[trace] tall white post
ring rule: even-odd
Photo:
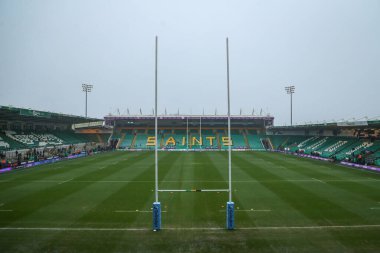
[[[158,202],[158,138],[157,133],[158,131],[157,126],[158,128],[157,119],[157,72],[158,44],[158,38],[156,35],[155,48],[155,201]]]
[[[229,68],[229,49],[228,38],[226,38],[226,46],[227,66],[227,90],[228,110],[228,137],[230,142],[229,144],[233,143],[232,142],[231,138],[230,115],[230,87]],[[231,177],[231,145],[229,145],[228,152],[228,168],[229,188],[229,202],[232,202],[232,196]]]
[[[157,107],[157,69],[158,47],[158,38],[156,35],[155,42],[155,108],[154,112],[155,120],[155,201],[153,204],[152,213],[153,217],[153,221],[152,228],[153,226],[153,231],[159,231],[161,228],[161,205],[159,201],[158,203],[158,131],[157,116],[158,112]]]
[[[190,116],[187,116],[187,125],[186,132],[187,136],[186,136],[187,150],[188,152],[189,146],[189,137],[188,122],[188,117]]]
[[[201,142],[203,143],[202,138],[201,131],[202,133],[201,123],[202,125],[202,119],[200,116],[200,130],[199,134],[200,140],[199,138],[200,142],[199,144],[200,148],[200,151],[202,149]]]
[[[231,136],[230,107],[230,90],[229,69],[229,51],[228,38],[226,38],[226,44],[227,66],[227,87],[228,109],[228,136],[229,140],[228,153],[228,164],[229,196],[229,200],[226,205],[226,226],[228,230],[232,230],[235,228],[234,211],[234,202],[232,202],[232,195],[231,174],[231,155],[232,143]]]
[[[85,104],[85,116],[87,119],[87,94],[88,92],[86,88],[86,92],[84,93],[86,93]]]

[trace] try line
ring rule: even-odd
[[[149,180],[75,180],[74,178],[69,180],[0,180],[0,183],[63,183],[67,182],[74,183],[152,183],[155,181]],[[271,183],[294,182],[321,182],[323,183],[330,182],[375,182],[380,181],[379,179],[329,179],[319,180],[315,178],[310,179],[294,179],[272,180],[236,180],[231,182],[236,183],[261,183],[266,182]],[[159,183],[180,183],[178,182],[185,183],[224,183],[227,181],[215,180],[180,180],[182,181],[176,180],[164,180]],[[102,167],[98,169],[105,168]]]
[[[380,228],[380,224],[370,225],[364,224],[362,225],[341,225],[319,226],[282,226],[274,227],[276,226],[260,227],[247,227],[237,228],[234,230],[298,230],[315,230],[332,229],[336,230],[353,229],[363,229]],[[76,231],[80,232],[91,231],[151,231],[151,228],[110,228],[78,227],[41,227],[0,227],[0,231],[22,230],[29,231],[27,230],[34,231]],[[227,228],[221,227],[168,227],[166,228],[164,227],[161,229],[166,230],[174,231],[179,230],[187,231],[202,230],[206,231],[209,230],[224,230]]]

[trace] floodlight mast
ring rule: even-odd
[[[290,118],[291,116],[290,121],[291,127],[292,125],[292,96],[294,92],[295,94],[295,86],[288,86],[286,87],[285,88],[285,89],[288,95],[289,93],[290,95],[290,107],[291,107],[290,109],[291,113]]]
[[[85,92],[85,116],[87,119],[87,93],[91,92],[93,88],[93,85],[89,84],[82,84],[82,91]]]

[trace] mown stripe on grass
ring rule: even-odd
[[[150,191],[155,185],[145,184],[135,184],[131,182],[124,185],[95,206],[80,218],[75,221],[71,226],[83,226],[96,224],[102,226],[111,226],[115,224],[122,224],[131,226],[141,214],[138,212],[114,212],[114,210],[146,210],[146,200],[154,194]],[[153,159],[144,159],[147,163],[146,169],[141,169],[134,179],[140,180],[145,178],[154,177],[154,163],[152,163]],[[160,154],[159,160],[159,164],[165,165],[167,161],[175,162],[175,161],[179,156],[168,153]],[[60,233],[45,243],[42,251],[49,249],[58,239],[65,236],[65,234]],[[146,221],[150,226],[151,216],[144,214]],[[168,169],[160,170],[163,175],[168,172]],[[149,153],[149,158],[153,158],[153,152]],[[116,236],[121,238],[124,234],[119,234]],[[110,247],[108,250],[113,251]],[[116,248],[116,245],[111,246]]]
[[[371,182],[377,182],[372,179],[337,179],[325,180],[321,181],[315,178],[309,179],[293,179],[271,180],[232,180],[232,183],[237,184],[245,184],[265,182],[280,183],[287,181],[290,182],[306,182],[313,183],[320,182],[318,183],[329,182]],[[209,183],[222,183],[226,184],[228,181],[227,179],[219,180],[182,180],[179,179],[175,180],[160,180],[159,183],[167,184],[168,183],[172,183],[176,184],[181,183],[186,183],[199,184],[203,185]],[[112,184],[113,183],[127,183],[131,182],[136,183],[154,183],[154,180],[141,180],[137,181],[133,180],[76,180],[72,183],[85,183],[90,182],[107,184],[108,183]],[[23,181],[21,182],[30,183],[40,183],[55,184],[60,183],[66,180],[60,180],[56,179],[54,180],[43,180]],[[173,187],[172,185],[169,187]]]
[[[209,162],[214,169],[218,172],[221,177],[225,180],[226,188],[228,188],[228,154],[223,152],[223,153],[218,152],[217,154],[208,154]],[[235,204],[235,208],[242,207],[240,208],[245,208],[247,203],[243,203],[242,198],[243,197],[240,193],[234,193],[237,187],[232,182],[232,200]],[[236,227],[238,227],[242,224],[247,222],[249,220],[255,222],[255,220],[246,213],[240,213],[238,218],[236,220]],[[222,203],[224,208],[228,200],[229,202],[229,194],[224,194],[220,196],[223,198]],[[238,171],[234,170],[231,175],[234,176]],[[212,159],[211,156],[218,156],[219,158]],[[249,203],[253,205],[257,203]],[[225,219],[225,215],[223,218]]]
[[[274,184],[266,182],[262,182],[267,188],[277,195],[284,201],[318,225],[329,225],[332,221],[339,222],[343,224],[362,223],[364,222],[362,217],[348,210],[343,208],[331,201],[323,198],[308,190],[297,185],[292,182],[285,182],[282,184]],[[272,178],[280,180],[281,178],[268,170],[262,168],[256,165],[254,170],[242,169],[254,178],[256,177],[256,172],[259,171],[260,173]],[[235,156],[234,159],[234,163],[244,168],[250,165],[250,162],[245,157]],[[329,210],[329,212],[322,212],[319,210]]]
[[[63,176],[67,175],[72,176],[74,171],[79,172],[83,172],[87,169],[92,171],[92,164],[96,164],[99,160],[100,163],[107,163],[107,161],[115,159],[114,153],[110,153],[114,156],[108,155],[106,156],[102,154],[96,155],[96,159],[90,163],[85,156],[85,158],[80,158],[74,162],[74,160],[61,161],[57,164],[43,165],[25,169],[29,171],[28,175],[19,173],[16,178],[9,174],[5,174],[1,177],[2,181],[0,184],[0,194],[9,194],[5,191],[9,190],[14,191],[18,188],[23,187],[24,184],[31,183],[35,180],[42,180],[48,178],[55,177],[59,175]],[[54,170],[54,166],[58,166],[62,168],[58,170]],[[19,192],[23,190],[17,190]]]
[[[194,222],[204,224],[211,227],[216,225],[223,226],[225,223],[225,215],[215,211],[225,205],[228,200],[228,192],[218,194],[212,193],[203,194],[194,196],[194,201],[192,209],[194,214]],[[212,163],[209,152],[201,152],[195,155],[195,162],[203,165],[201,166],[194,167],[194,178],[199,179],[203,179],[212,178],[218,180],[224,179],[217,167]],[[221,188],[228,189],[228,181],[223,184],[218,183],[206,184],[202,185],[198,183],[194,186],[202,188]]]
[[[315,167],[319,167],[319,169],[324,171],[326,174],[344,178],[351,177],[369,177],[375,179],[379,178],[380,174],[372,171],[365,170],[353,169],[350,167],[340,165],[340,164],[322,161],[306,158],[295,156],[290,154],[276,153],[269,152],[265,154],[269,155],[267,156],[279,157],[306,167],[311,164]]]
[[[77,192],[84,188],[93,183],[89,182],[90,183],[74,184],[70,184],[70,187],[64,184],[60,185],[55,185],[42,190],[37,192],[33,192],[27,195],[20,199],[6,203],[6,207],[15,211],[11,213],[0,213],[0,224],[3,225],[9,224],[26,216],[31,214],[39,209]],[[127,165],[114,166],[108,170],[108,173],[99,173],[99,171],[92,171],[85,174],[78,178],[80,180],[86,179],[90,175],[92,174],[93,180],[98,179],[102,179],[108,176],[112,173],[114,173],[126,167],[132,166],[134,164],[144,159],[150,155],[146,153],[142,153],[136,157]],[[96,176],[93,175],[95,172]]]
[[[170,154],[170,157],[159,162],[159,188],[162,188],[160,181],[170,178],[174,177],[180,173],[179,171],[181,167],[184,160],[185,155],[181,152],[180,154]],[[161,204],[161,210],[162,220],[166,225],[170,223],[171,218],[177,214],[179,210],[173,207],[173,203],[177,203],[179,201],[173,196],[180,196],[175,194],[167,193],[159,193],[158,197]],[[136,216],[135,220],[128,225],[131,227],[145,227],[152,228],[152,216],[140,215]],[[155,200],[154,190],[154,183],[150,185],[152,190],[150,195],[145,199],[144,207],[140,208],[149,210],[152,209],[152,205]],[[120,243],[115,246],[115,252],[123,251],[118,249],[121,245]],[[130,235],[124,234],[120,241],[124,241]],[[154,169],[152,167],[151,173],[154,173]],[[180,214],[184,214],[181,211]]]
[[[249,215],[249,219],[244,220],[237,211],[236,215],[236,220],[237,226],[251,226],[252,223],[258,226],[273,226],[285,224],[301,225],[306,224],[316,225],[312,220],[305,216],[278,196],[259,181],[255,181],[255,184],[238,185],[234,184],[232,185],[233,189],[237,189],[234,195],[234,200],[236,198],[241,199],[240,209],[270,209],[274,211],[270,213],[258,213],[254,215]],[[238,174],[245,178],[254,180],[254,178],[245,171],[245,169],[254,171],[255,175],[259,171],[255,169],[257,164],[245,166],[243,170],[241,165],[235,164],[235,158],[242,155],[241,153],[233,155],[232,159],[233,171],[233,175]],[[267,182],[278,183],[281,185],[287,178],[280,180],[266,180]],[[220,162],[225,163],[227,160],[227,156],[220,154],[224,159]],[[259,164],[266,163],[261,158]],[[331,237],[329,234],[325,236]],[[237,209],[240,206],[236,206]]]
[[[319,178],[316,180],[321,180],[328,185],[332,187],[332,189],[337,188],[344,190],[346,193],[354,195],[368,201],[372,200],[373,201],[377,201],[379,198],[378,190],[380,190],[379,186],[375,189],[364,184],[359,182],[351,181],[339,181],[344,178],[340,176],[331,175],[325,172],[327,170],[322,170],[317,167],[313,166],[304,167],[300,164],[296,163],[297,161],[288,162],[286,159],[285,161],[277,156],[274,156],[271,163],[275,165],[278,162],[282,163],[287,169],[294,172],[305,176],[309,178]],[[328,179],[336,180],[337,181],[322,180],[328,175]]]
[[[290,182],[285,182],[281,184],[275,184],[263,182],[261,184],[278,196],[281,200],[304,216],[309,219],[308,223],[312,222],[314,226],[326,226],[330,225],[334,222],[338,222],[339,225],[352,225],[353,221],[357,221],[365,223],[360,217],[328,200],[322,198],[306,189],[300,187],[294,183]],[[281,179],[276,174],[265,167],[257,166],[251,166],[252,169],[247,170],[250,163],[244,155],[234,157],[234,163],[241,167],[254,177],[258,170],[261,176],[267,177],[269,176],[275,179]],[[326,232],[326,236],[344,245],[345,245],[346,241],[335,234],[336,233]]]
[[[119,222],[125,224],[132,222],[136,219],[136,214],[126,215],[122,215],[112,214],[113,210],[144,209],[146,201],[153,193],[150,189],[154,189],[154,183],[141,184],[130,182],[124,185],[93,208],[76,222],[78,224],[96,223],[101,224],[111,224],[114,222]],[[146,169],[139,168],[139,173],[135,176],[135,180],[140,180],[148,178],[154,178],[154,163],[153,159],[146,159]],[[165,164],[165,161],[173,161],[173,156],[169,153],[160,154],[159,164]],[[153,152],[148,153],[149,158],[153,158]],[[162,169],[161,174],[165,174],[167,170]],[[178,156],[174,156],[175,159],[178,159]]]
[[[159,199],[164,210],[174,210],[164,217],[163,218],[163,225],[179,223],[187,222],[191,221],[194,217],[189,216],[189,212],[192,208],[193,197],[194,198],[193,194],[186,196],[182,193],[173,193],[168,192],[159,194]],[[194,166],[187,166],[194,162],[194,153],[181,153],[181,158],[176,161],[165,176],[160,178],[159,188],[167,188],[167,184],[164,182],[170,179],[176,179],[176,183],[170,185],[171,187],[175,187],[179,189],[183,189],[186,188],[182,179],[187,178],[194,179],[194,172],[192,168]],[[147,205],[152,205],[148,203],[152,199],[149,199]]]
[[[38,179],[47,177],[51,174],[57,174],[64,173],[70,170],[74,167],[75,168],[86,166],[86,164],[90,162],[87,160],[91,157],[88,156],[87,157],[83,157],[75,159],[65,160],[61,161],[57,163],[50,164],[40,165],[34,167],[26,168],[16,169],[4,174],[0,174],[0,180],[3,180],[3,178],[7,178],[7,180],[13,180],[17,181],[18,178],[28,179],[33,180],[31,179],[39,178]],[[101,153],[103,154],[98,154],[93,157],[95,157],[93,161],[106,160],[109,158],[114,158],[114,153]],[[85,160],[87,163],[84,163]]]
[[[253,208],[263,210],[269,206],[268,199],[272,199],[276,196],[265,188],[260,186],[257,181],[245,172],[238,169],[236,165],[234,165],[234,157],[238,154],[234,153],[232,155],[232,180],[237,177],[246,179],[256,184],[244,184],[244,185],[232,183],[232,200],[235,204],[235,225],[237,232],[241,227],[250,226],[257,226],[268,221],[273,222],[274,218],[274,215],[267,212],[256,212],[253,214],[246,211],[238,211],[241,210],[245,210]],[[218,168],[219,173],[225,178],[226,184],[228,181],[228,154],[219,152],[214,155],[213,159],[210,159],[215,167]],[[260,242],[265,248],[270,249],[272,248],[272,242],[265,237]],[[225,208],[224,211],[220,210],[223,215],[223,221],[225,224],[226,214]],[[254,192],[251,190],[247,191],[247,189],[256,189],[261,188],[258,192]],[[226,196],[223,205],[228,200],[228,196]]]
[[[31,214],[14,222],[13,227],[24,223],[45,225],[49,223],[49,226],[68,226],[86,214],[101,201],[107,198],[118,189],[123,186],[121,184],[113,185],[110,187],[106,185],[101,185],[95,183],[87,185],[85,188],[80,189],[73,194],[71,194],[66,197],[42,207]],[[134,163],[130,163],[131,167],[126,165],[123,170],[132,177],[142,172],[142,170],[134,170],[133,167]],[[54,235],[50,234],[39,240],[39,244],[43,245],[43,242],[48,242]],[[24,243],[33,243],[33,237],[24,239]],[[135,164],[137,164],[148,161],[143,157]],[[17,244],[12,251],[17,251]],[[113,175],[111,170],[109,170],[110,176]],[[69,184],[65,187],[71,187]],[[115,165],[109,165],[113,167]]]
[[[36,192],[43,191],[53,186],[52,184],[48,185],[42,185],[33,181],[26,183],[20,183],[17,181],[11,182],[14,186],[0,192],[0,199],[5,202],[12,202],[16,201]],[[46,179],[60,179],[58,183],[74,177],[78,178],[83,175],[94,171],[94,167],[104,164],[111,166],[108,162],[118,158],[115,158],[116,153],[112,153],[115,157],[108,157],[106,159],[99,161],[95,164],[88,164],[84,158],[78,168],[72,167],[73,170],[68,170],[67,175],[65,174],[66,178],[56,178],[52,176]],[[66,161],[62,163],[70,162],[71,161]],[[59,177],[63,176],[59,174]]]

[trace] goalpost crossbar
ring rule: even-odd
[[[157,191],[162,192],[229,192],[229,189],[160,189]]]

